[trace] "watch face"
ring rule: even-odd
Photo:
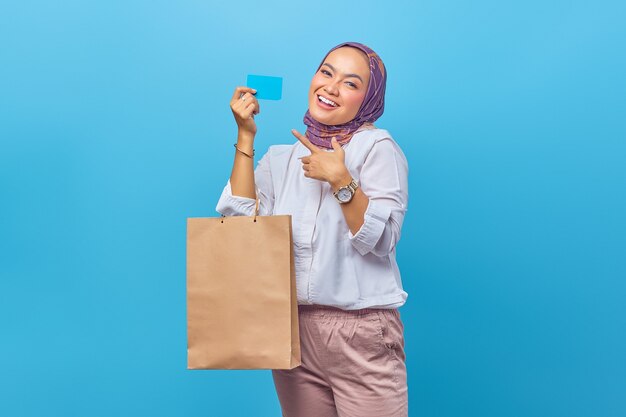
[[[352,194],[349,189],[345,188],[342,188],[338,191],[337,196],[340,201],[346,202],[350,200],[352,196]]]

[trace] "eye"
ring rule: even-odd
[[[321,72],[326,75],[331,75],[330,72],[324,69],[323,69],[319,72]]]
[[[358,87],[354,84],[355,83],[350,82],[347,82],[347,84],[354,88]]]

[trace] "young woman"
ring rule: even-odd
[[[258,197],[261,215],[290,214],[292,219],[300,329],[302,365],[291,370],[272,370],[273,378],[284,417],[399,417],[408,415],[408,396],[402,320],[397,309],[406,302],[407,293],[403,290],[395,253],[408,201],[408,165],[402,151],[386,130],[376,128],[372,123],[383,114],[386,82],[386,72],[383,62],[375,52],[363,44],[348,42],[336,46],[325,56],[312,79],[309,92],[309,108],[304,117],[307,129],[304,135],[292,130],[298,141],[291,145],[275,145],[261,158],[255,170],[253,164],[253,143],[257,128],[253,117],[261,111],[252,89],[237,86],[230,104],[239,130],[232,173],[217,205],[217,211],[225,215],[252,215]]]

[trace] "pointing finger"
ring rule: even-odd
[[[311,153],[315,153],[320,152],[320,148],[311,143],[307,137],[301,134],[294,129],[292,129],[292,133],[305,147],[311,151]]]

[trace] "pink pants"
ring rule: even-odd
[[[284,417],[408,417],[408,393],[403,334],[403,326],[398,309],[377,309],[345,310],[319,305],[299,305],[299,316],[302,364],[292,370],[273,370],[272,374]]]

